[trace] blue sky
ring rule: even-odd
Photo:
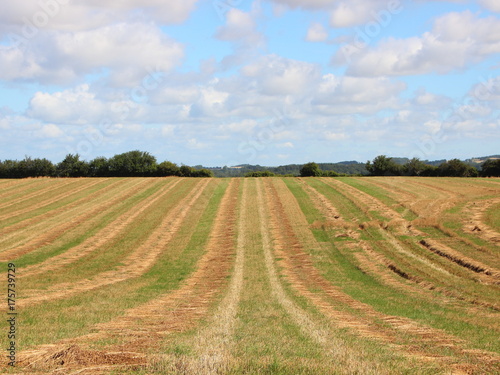
[[[273,166],[292,163],[370,160],[380,154],[435,160],[500,154],[500,3],[496,0],[463,1],[333,0],[128,0],[110,3],[96,0],[30,0],[6,3],[0,15],[0,159],[23,159],[26,155],[60,161],[69,153],[77,153],[87,160],[137,149],[150,152],[159,159],[192,165],[218,166],[248,163]]]

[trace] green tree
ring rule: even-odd
[[[58,164],[56,168],[56,172],[59,177],[85,177],[88,175],[89,169],[88,163],[84,161],[80,160],[80,156],[78,154],[72,155],[74,154],[68,154],[63,161]]]
[[[107,158],[103,157],[96,157],[96,158],[89,162],[89,176],[94,177],[105,177],[110,176],[109,164]]]
[[[109,160],[109,167],[110,171],[113,176],[130,177],[139,177],[154,176],[157,168],[156,158],[147,152],[137,151],[138,150],[116,155]]]
[[[20,178],[22,177],[20,172],[19,163],[17,160],[4,160],[4,161],[0,163],[0,177],[3,178]]]
[[[482,164],[481,169],[481,175],[487,177],[500,177],[500,159],[488,159]]]
[[[405,175],[414,176],[419,176],[426,170],[427,166],[424,162],[417,158],[413,158],[410,160],[403,166],[403,170]]]
[[[322,172],[319,167],[317,163],[313,162],[312,162],[305,164],[301,167],[300,172],[300,176],[303,177],[317,177],[322,175]]]
[[[182,165],[179,169],[179,175],[182,177],[192,177],[192,175],[194,171],[194,169],[188,166],[184,165]]]
[[[368,161],[366,164],[366,168],[370,175],[375,176],[392,176],[401,174],[401,167],[397,164],[391,158],[384,155],[380,155],[374,158],[373,162]]]
[[[162,176],[160,177],[167,176],[179,176],[180,174],[180,170],[178,166],[176,164],[169,161],[164,161],[158,165],[156,172],[157,176]]]
[[[323,177],[338,177],[339,175],[338,173],[332,170],[328,170],[330,171],[323,171],[322,174]]]
[[[191,177],[201,177],[208,178],[213,177],[213,172],[207,169],[201,168],[203,169],[194,169],[191,174]]]
[[[443,163],[438,166],[437,172],[439,176],[460,177],[476,177],[479,175],[477,169],[463,162],[458,159],[452,159]]]
[[[245,177],[274,177],[275,175],[273,172],[269,171],[253,171],[245,174]]]
[[[33,159],[27,156],[23,160],[17,163],[17,172],[16,170],[17,177],[23,178],[24,177],[38,177],[47,176],[49,177],[55,175],[55,167],[52,162],[46,159],[38,159],[40,158]]]

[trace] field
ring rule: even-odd
[[[339,178],[263,178],[259,179],[127,178],[0,180],[0,257],[4,296],[1,371],[5,373],[58,374],[500,374],[500,179],[374,177],[370,178],[345,177]],[[8,366],[7,265],[15,264],[16,367]]]

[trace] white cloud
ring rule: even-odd
[[[436,20],[432,32],[425,33],[420,37],[414,37],[406,39],[389,38],[381,42],[374,48],[365,48],[356,53],[354,60],[348,69],[348,74],[364,76],[415,75],[435,72],[444,73],[464,68],[472,64],[480,62],[492,55],[500,52],[500,23],[497,17],[492,16],[481,18],[469,11],[459,13],[449,13]],[[334,58],[339,59],[340,50]]]
[[[44,138],[58,138],[64,135],[64,132],[56,125],[52,124],[48,124],[43,126],[42,127],[38,133],[38,135]]]
[[[251,12],[247,13],[235,8],[233,8],[226,13],[226,24],[218,28],[215,34],[216,39],[232,43],[234,51],[235,52],[224,57],[220,65],[223,70],[229,69],[235,66],[241,65],[252,59],[257,55],[257,51],[266,44],[264,35],[257,30],[257,24],[256,19],[260,13],[260,9],[254,8]]]
[[[344,140],[350,138],[348,137],[350,136],[345,133],[326,132],[323,137],[327,140],[332,141],[337,141]]]
[[[283,58],[276,55],[269,55],[263,57],[257,61],[242,68],[243,75],[254,80],[255,83],[262,93],[270,96],[291,95],[303,93],[309,90],[310,86],[315,84],[320,77],[320,67],[314,64]]]
[[[2,11],[0,15],[0,33],[15,33],[21,36],[27,37],[34,34],[36,30],[83,31],[106,26],[114,23],[127,22],[147,21],[152,20],[161,24],[178,24],[186,20],[195,7],[197,0],[126,0],[113,2],[94,0],[24,0],[22,1],[9,1],[2,5]]]
[[[449,109],[452,103],[450,98],[441,95],[437,95],[426,91],[425,89],[421,88],[415,94],[415,96],[412,101],[412,104],[421,107],[428,108],[426,109],[444,110]]]
[[[485,8],[491,11],[500,13],[500,2],[497,0],[479,0],[479,4]]]
[[[49,83],[60,83],[69,82],[88,74],[97,73],[105,69],[111,69],[111,80],[115,85],[124,86],[135,86],[149,73],[148,69],[167,72],[178,65],[183,55],[183,46],[167,37],[155,26],[141,23],[131,24],[122,23],[86,31],[53,33],[41,35],[35,43],[30,43],[25,46],[0,46],[0,64],[3,68],[0,72],[0,78],[9,80],[22,79],[40,80]]]
[[[327,40],[328,38],[328,33],[327,31],[322,24],[318,23],[313,23],[308,30],[306,37],[306,40],[312,42],[323,42]]]
[[[93,122],[97,122],[106,114],[106,105],[95,98],[95,94],[89,91],[89,86],[85,84],[72,89],[52,94],[37,92],[31,100],[28,114],[32,117],[47,122],[59,124],[87,124]]]
[[[273,2],[278,4],[285,5],[291,8],[317,9],[327,9],[337,2],[337,0],[270,0]]]
[[[406,89],[405,83],[390,80],[386,78],[344,77],[337,77],[331,74],[322,77],[322,82],[317,86],[315,94],[312,95],[311,107],[311,113],[318,111],[324,114],[348,114],[353,113],[364,114],[377,112],[383,109],[396,108],[400,105],[398,97],[401,92]]]
[[[203,149],[207,147],[208,145],[205,143],[199,141],[195,138],[192,138],[187,140],[187,147],[194,150]]]
[[[195,117],[199,117],[224,116],[225,112],[225,103],[229,95],[229,94],[225,92],[219,91],[213,87],[210,86],[205,88],[201,89],[199,98],[191,107],[190,112],[190,116]]]

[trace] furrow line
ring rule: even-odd
[[[52,257],[41,263],[29,266],[23,269],[19,277],[21,278],[30,277],[66,266],[93,252],[118,236],[129,226],[136,220],[136,218],[153,205],[165,194],[174,188],[174,187],[183,180],[178,179],[160,189],[150,196],[138,202],[126,212],[121,215],[98,232],[93,236],[85,240],[81,243],[56,256]],[[145,199],[148,202],[144,203]]]
[[[475,359],[478,367],[483,361],[490,365],[498,362],[500,358],[496,353],[462,348],[463,341],[440,330],[423,325],[407,318],[387,315],[379,312],[369,305],[354,299],[324,279],[313,265],[310,256],[306,254],[300,242],[297,238],[290,220],[281,201],[286,200],[288,209],[294,209],[294,225],[300,225],[298,218],[300,208],[292,203],[293,195],[287,199],[283,195],[292,195],[285,186],[280,189],[282,194],[278,194],[275,186],[270,184],[270,202],[275,202],[272,210],[275,214],[276,236],[282,238],[282,243],[277,248],[277,255],[283,258],[283,270],[287,277],[298,292],[308,298],[326,315],[331,317],[338,326],[355,330],[363,336],[368,337],[390,344],[395,345],[396,331],[411,335],[420,342],[427,343],[454,351],[461,354],[466,354]],[[365,316],[354,316],[345,311],[337,311],[321,294],[311,292],[309,288],[318,289],[338,303],[343,304],[359,312]],[[451,358],[444,356],[437,356],[432,352],[423,351],[418,354],[432,360],[450,362]],[[415,349],[400,344],[395,346],[404,353],[411,356],[416,353]],[[390,325],[391,329],[389,330],[373,325],[378,319]],[[303,216],[301,222],[307,222]],[[458,367],[467,365],[463,363]]]
[[[48,234],[57,231],[65,232],[81,223],[80,218],[84,216],[88,212],[93,212],[95,215],[105,209],[104,207],[110,207],[111,200],[107,200],[105,204],[101,202],[95,202],[95,200],[106,195],[108,193],[113,193],[113,190],[122,190],[112,199],[113,205],[121,199],[126,199],[131,188],[121,180],[117,180],[109,185],[70,204],[37,216],[22,221],[10,226],[0,229],[1,244],[15,236],[22,236],[22,239],[11,247],[27,246],[26,241],[31,239],[24,233],[28,230],[31,238],[36,237],[34,241],[38,240],[38,245],[49,242],[47,239],[41,240],[42,238],[37,230],[39,226],[43,226],[43,233]],[[56,224],[51,227],[47,226],[47,220],[53,218],[56,223],[64,220],[57,220],[58,217],[64,217],[76,210],[80,215],[74,217],[60,225]],[[132,187],[139,185],[142,181],[137,181]],[[91,210],[97,205],[98,209]],[[5,250],[9,250],[4,246]]]
[[[475,234],[487,241],[494,244],[500,244],[500,233],[486,224],[484,217],[485,212],[494,205],[500,203],[500,198],[494,198],[483,201],[475,201],[470,203],[464,208],[464,212],[468,212],[467,216],[469,217],[463,220],[463,227],[464,231]]]
[[[282,267],[282,271],[294,290],[306,297],[326,316],[334,319],[333,323],[338,326],[344,328],[348,326],[352,328],[353,322],[352,318],[346,314],[339,312],[332,316],[330,307],[323,301],[318,299],[305,288],[295,273],[291,272],[290,265],[287,259],[289,255],[286,249],[299,246],[295,238],[288,237],[290,233],[283,233],[283,226],[290,224],[283,221],[281,202],[271,182],[269,180],[264,189],[259,179],[257,197],[259,209],[260,228],[265,258],[266,267],[273,293],[279,302],[305,334],[322,347],[334,358],[349,363],[351,373],[376,374],[385,373],[384,369],[372,363],[367,364],[360,351],[355,353],[347,348],[344,343],[331,339],[330,329],[314,321],[313,317],[290,299],[287,295],[279,279],[278,273],[274,265],[272,250],[273,248],[276,257],[282,259],[279,263]],[[369,327],[358,321],[355,326],[361,329]],[[267,207],[268,223],[263,207]],[[272,234],[273,241],[271,241],[270,234]],[[265,203],[263,197],[265,193]]]
[[[419,241],[419,244],[425,248],[434,250],[434,252],[472,272],[478,272],[475,270],[486,270],[484,273],[484,278],[487,283],[496,283],[498,278],[499,271],[483,265],[476,261],[470,259],[435,240],[426,239]],[[375,210],[379,211],[384,210],[391,210],[375,198],[344,183],[336,180],[335,184],[329,183],[332,187],[335,185],[349,194]],[[444,270],[406,250],[402,247],[399,241],[390,232],[381,229],[379,232],[400,252],[419,260],[436,270]],[[409,234],[413,236],[418,236],[427,237],[427,235],[419,230],[413,227],[411,223],[401,218],[402,225],[407,228]],[[432,245],[428,244],[432,241]]]
[[[143,358],[140,362],[144,365],[146,361],[144,354],[138,352],[144,352],[157,346],[162,339],[170,333],[184,331],[194,326],[207,312],[210,305],[216,298],[226,284],[226,280],[232,264],[231,257],[234,252],[234,244],[236,221],[236,203],[238,196],[239,180],[232,179],[223,196],[203,255],[197,263],[195,270],[188,278],[183,281],[179,289],[167,292],[152,300],[134,308],[127,310],[125,314],[108,322],[99,324],[95,328],[99,331],[72,339],[62,340],[55,344],[44,345],[34,349],[19,354],[19,366],[32,370],[47,367],[52,368],[56,367],[67,372],[69,369],[54,361],[53,357],[68,350],[76,345],[86,346],[90,342],[105,338],[120,337],[124,343],[119,345],[118,351],[123,352],[128,348],[133,348],[133,352],[127,352],[130,358]],[[95,359],[96,370],[106,368],[106,356],[110,351],[100,352],[100,357]]]
[[[58,184],[57,180],[53,179],[15,179],[7,183],[5,183],[0,186],[0,200],[4,201],[4,198],[8,198],[13,195],[20,194],[35,187],[39,184],[46,184],[50,187],[50,184]]]
[[[87,279],[69,284],[60,284],[52,286],[42,294],[37,291],[33,294],[26,293],[28,297],[19,301],[18,305],[21,307],[28,305],[32,305],[49,300],[64,298],[80,293],[124,281],[131,278],[139,277],[152,267],[158,256],[166,247],[178,230],[179,230],[184,219],[210,182],[210,180],[205,179],[192,189],[187,196],[180,201],[172,210],[168,212],[160,224],[153,231],[148,237],[146,241],[124,260],[122,261],[123,265],[114,270],[106,271],[95,275],[95,278],[89,280]]]
[[[64,185],[64,186],[72,184],[76,185],[77,187],[69,191],[50,198],[30,207],[18,210],[14,212],[0,216],[0,221],[12,218],[35,210],[42,208],[76,194],[89,188],[103,181],[99,179],[84,185],[80,180],[71,181]],[[59,189],[62,186],[58,186]]]
[[[55,183],[51,185],[43,187],[42,188],[18,198],[12,200],[0,205],[0,210],[4,210],[6,208],[23,202],[37,197],[44,194],[49,193],[54,190],[60,189],[60,188],[75,182],[76,181],[65,181],[61,184],[59,181],[55,181]],[[18,193],[18,191],[15,192]]]
[[[236,254],[234,268],[228,289],[228,293],[220,303],[215,313],[210,319],[211,323],[196,336],[194,348],[198,354],[196,359],[187,366],[192,373],[199,374],[219,374],[227,371],[232,358],[231,351],[231,346],[235,344],[233,338],[236,321],[236,316],[240,300],[243,283],[245,256],[246,239],[245,232],[247,220],[247,211],[248,180],[244,179],[238,219],[236,247]]]

